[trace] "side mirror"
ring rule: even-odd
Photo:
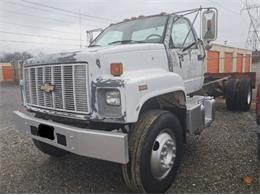
[[[218,29],[218,13],[217,9],[213,8],[212,9],[210,8],[203,12],[202,17],[202,35],[203,41],[208,43],[217,39]]]

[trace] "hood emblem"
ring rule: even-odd
[[[45,92],[48,93],[53,92],[55,89],[55,85],[53,85],[50,83],[46,83],[40,86],[40,90]]]

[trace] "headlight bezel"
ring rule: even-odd
[[[112,119],[117,118],[117,119],[122,117],[123,113],[122,112],[123,100],[121,96],[122,96],[122,92],[121,90],[117,88],[107,87],[98,87],[96,92],[97,112],[100,117],[108,118]],[[106,100],[106,93],[109,91],[113,91],[115,90],[119,91],[120,97],[120,105],[117,106],[108,104],[108,103]]]

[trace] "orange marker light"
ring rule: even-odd
[[[123,73],[123,64],[121,63],[111,63],[110,67],[110,71],[113,76],[121,76]]]
[[[161,12],[160,15],[163,16],[168,14],[165,12]]]

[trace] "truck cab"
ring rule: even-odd
[[[193,94],[203,88],[204,72],[205,45],[217,38],[217,10],[213,8],[200,8],[182,12],[167,14],[163,13],[158,15],[128,19],[110,26],[103,30],[89,46],[82,50],[69,53],[62,53],[29,59],[23,63],[23,78],[21,82],[22,102],[28,113],[15,111],[17,129],[22,131],[31,136],[36,146],[43,152],[52,156],[62,156],[70,152],[84,156],[121,163],[125,182],[130,189],[137,192],[165,192],[173,182],[180,164],[187,133],[196,133],[210,125],[214,118],[215,102],[213,97],[198,95]],[[201,13],[203,40],[200,40],[193,26],[200,12]],[[190,21],[185,15],[197,12],[194,21]]]

